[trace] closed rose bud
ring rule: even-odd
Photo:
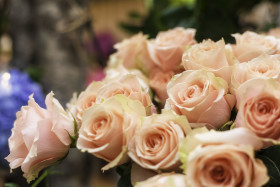
[[[150,40],[148,43],[148,51],[152,60],[156,66],[160,68],[164,71],[167,71],[176,70],[181,62],[182,56],[185,49],[190,46],[197,42],[194,40],[195,30],[193,29],[186,29],[178,27],[167,31],[158,33],[158,34],[154,40]]]

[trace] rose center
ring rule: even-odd
[[[255,71],[260,73],[263,74],[267,72],[269,68],[265,65],[260,65],[256,67]]]
[[[102,130],[107,122],[107,119],[104,119],[100,120],[95,123],[94,122],[93,129],[93,134],[98,135]]]
[[[211,170],[211,175],[214,180],[219,182],[223,182],[224,181],[226,177],[225,175],[225,171],[223,167],[222,166],[218,166],[214,168]]]
[[[187,88],[185,95],[185,99],[192,98],[193,98],[201,94],[203,87],[200,85],[194,85],[192,86]]]
[[[256,107],[258,112],[263,115],[267,114],[271,112],[271,105],[270,107],[269,103],[263,102],[259,103],[258,102]]]
[[[91,96],[87,98],[87,101],[83,107],[83,109],[86,109],[92,106],[96,101],[96,97],[95,96]]]
[[[147,143],[147,147],[152,150],[157,148],[161,143],[163,139],[162,136],[161,136],[158,134],[154,135],[153,135],[148,138]]]

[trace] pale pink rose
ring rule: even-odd
[[[96,98],[98,90],[103,86],[103,83],[101,82],[92,82],[86,89],[86,90],[80,93],[78,97],[79,98],[74,98],[78,96],[74,95],[72,99],[72,100],[69,104],[68,109],[69,107],[70,112],[75,118],[79,127],[81,126],[82,118],[84,111],[96,103]]]
[[[132,100],[123,95],[117,95],[107,99],[100,104],[96,104],[89,108],[84,112],[83,118],[82,125],[79,131],[79,136],[77,142],[77,148],[82,151],[86,151],[92,154],[109,162],[107,165],[102,168],[102,170],[106,170],[113,167],[124,163],[128,161],[129,157],[127,155],[127,145],[130,141],[134,134],[136,126],[140,124],[140,117],[145,116],[145,109],[142,104],[138,101]]]
[[[221,126],[225,123],[230,119],[231,111],[235,103],[235,97],[228,93],[228,86],[225,80],[219,77],[215,77],[213,73],[202,70],[188,70],[180,74],[175,75],[172,79],[167,86],[167,92],[169,97],[166,102],[165,108],[170,108],[179,114],[185,115],[192,126],[194,128],[202,126],[206,126],[209,128],[217,128]]]
[[[180,142],[184,139],[191,130],[191,128],[185,116],[181,116],[177,115],[174,111],[170,110],[163,110],[161,114],[154,114],[151,116],[146,117],[142,120],[142,124],[136,130],[135,134],[133,138],[130,142],[128,146],[128,154],[131,159],[139,165],[144,168],[153,170],[166,169],[175,169],[180,165],[178,151]]]
[[[145,72],[149,72],[150,70],[154,65],[151,60],[148,53],[147,48],[147,36],[142,34],[143,33],[137,33],[139,34],[135,35],[128,39],[126,39],[121,42],[116,44],[114,47],[117,51],[114,55],[111,56],[109,62],[109,66],[112,66],[112,64],[117,63],[121,63],[124,67],[129,69],[134,68],[140,69]]]
[[[240,62],[247,62],[265,53],[270,55],[275,54],[279,54],[279,44],[280,40],[272,36],[267,36],[248,31],[242,34],[236,33],[238,34],[232,34],[236,41],[236,45],[232,45],[233,52],[235,56],[239,61]]]
[[[197,42],[194,40],[195,30],[196,29],[188,29],[180,28],[181,27],[173,29],[167,31],[158,33],[158,34],[154,40],[150,40],[148,43],[148,51],[150,55],[151,58],[156,65],[164,71],[167,71],[176,70],[181,62],[182,56],[183,53],[185,49]]]
[[[199,130],[198,133],[195,131],[189,135],[180,148],[181,158],[186,175],[185,180],[188,186],[193,187],[210,186],[208,187],[225,186],[231,186],[233,187],[238,186],[255,187],[264,185],[269,179],[267,169],[261,160],[255,158],[254,153],[254,149],[258,149],[262,147],[262,141],[256,136],[248,130],[244,128],[239,128],[223,132]]]
[[[231,82],[230,91],[234,95],[237,89],[238,89],[240,85],[249,80],[256,78],[271,78],[278,79],[280,74],[280,55],[270,55],[264,54],[260,56],[251,60],[247,63],[240,63],[236,64],[233,66]]]
[[[102,81],[106,83],[111,82],[124,76],[130,74],[135,75],[139,81],[141,85],[144,89],[148,89],[149,87],[149,83],[148,85],[149,80],[148,79],[140,70],[136,69],[129,69],[125,68],[122,64],[118,64],[118,65],[114,67],[110,67],[106,68],[106,77],[104,81]]]
[[[151,98],[149,94],[149,88],[147,87],[143,87],[140,82],[136,75],[128,74],[111,81],[110,81],[100,88],[97,94],[96,101],[98,103],[100,103],[109,98],[115,95],[121,94],[126,96],[131,99],[140,101],[146,108],[147,114],[151,114],[151,109],[152,103]]]
[[[47,109],[42,108],[34,101],[32,94],[29,98],[28,105],[22,107],[20,111],[16,114],[17,118],[14,124],[11,137],[9,139],[10,154],[5,158],[10,164],[10,168],[14,169],[20,166],[24,174],[23,176],[30,182],[36,178],[41,170],[55,163],[66,155],[70,147],[71,141],[69,134],[73,136],[74,134],[74,125],[72,117],[69,117],[57,100],[53,98],[53,94],[51,91],[46,98],[46,103]]]
[[[144,181],[137,183],[136,183],[135,187],[187,187],[185,180],[185,175],[181,174],[171,173],[163,173],[165,174],[160,174],[150,178],[145,181]]]
[[[233,54],[229,45],[226,47],[224,40],[220,40],[216,42],[213,41],[209,39],[210,40],[205,40],[201,43],[196,44],[194,45],[183,54],[182,62],[184,66],[185,70],[193,70],[204,69],[215,74],[215,75],[224,79],[229,83],[230,83],[231,73],[231,66],[235,63]]]
[[[277,28],[270,29],[268,33],[266,34],[273,36],[277,38],[280,38],[280,28],[279,27]]]
[[[174,72],[172,71],[167,72],[163,72],[159,69],[156,69],[152,71],[150,75],[150,81],[149,83],[151,87],[155,92],[157,99],[164,102],[168,97],[167,92],[167,88],[166,88],[168,83],[171,79],[174,74]]]
[[[237,127],[244,127],[248,129],[264,140],[270,142],[280,142],[280,83],[273,79],[253,79],[248,81],[241,85],[237,91],[237,107],[238,111],[235,123]]]

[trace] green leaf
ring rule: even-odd
[[[120,178],[118,182],[117,187],[132,187],[131,180],[131,172],[132,162],[127,162],[129,163],[126,163],[122,165],[118,166],[116,170],[117,172],[120,176]]]
[[[267,187],[271,187],[280,186],[280,158],[279,160],[280,154],[280,147],[279,145],[275,145],[265,149],[263,149],[256,153],[256,158],[257,158],[261,159],[267,168],[268,170],[268,174],[270,178],[269,182],[264,186]]]
[[[217,131],[225,131],[233,129],[234,127],[233,121],[229,121],[223,125],[219,128],[218,127]]]
[[[19,187],[19,185],[15,183],[6,183],[5,182],[4,187]]]
[[[52,175],[61,174],[63,173],[54,170],[54,167],[56,166],[51,166],[53,167],[50,167],[44,170],[43,173],[39,176],[40,177],[36,179],[31,186],[32,187],[36,187],[49,176]]]

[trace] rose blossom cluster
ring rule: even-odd
[[[269,180],[268,171],[264,163],[255,156],[255,152],[280,142],[280,40],[272,36],[250,32],[234,34],[235,44],[226,44],[223,39],[215,42],[209,39],[198,43],[194,40],[195,29],[175,28],[158,34],[153,40],[140,33],[115,45],[117,52],[111,56],[104,81],[92,82],[81,94],[74,94],[65,111],[51,92],[46,98],[46,109],[40,108],[31,96],[28,104],[19,111],[9,140],[10,154],[7,158],[12,169],[20,166],[28,181],[35,179],[41,170],[61,160],[67,153],[70,147],[75,147],[83,152],[87,152],[108,162],[101,170],[106,170],[128,162],[132,162],[131,181],[134,186],[179,186],[185,187],[222,186],[245,186],[252,187],[265,185]],[[230,124],[230,130],[224,130],[223,126]]]

